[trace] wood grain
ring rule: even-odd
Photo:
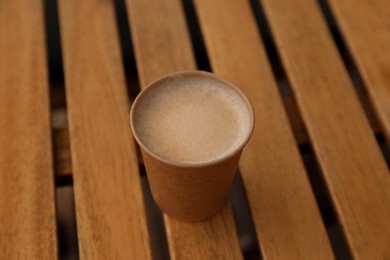
[[[142,87],[157,78],[167,73],[182,70],[195,70],[196,66],[181,4],[179,0],[158,1],[154,0],[127,0],[127,7],[135,50],[136,61]],[[220,214],[209,220],[195,224],[191,223],[182,223],[165,216],[170,254],[173,259],[241,259],[242,257],[230,207],[224,209]]]
[[[55,202],[50,130],[47,59],[46,55],[44,29],[43,1],[14,0],[0,1],[0,4],[0,134],[0,259],[54,259],[58,258],[55,216]]]
[[[317,2],[313,0],[292,1],[274,0],[262,0],[266,14],[269,19],[271,27],[289,79],[297,99],[298,104],[305,123],[335,208],[353,255],[358,259],[390,259],[390,178],[388,169],[358,99],[323,18]]]
[[[69,121],[69,128],[76,210],[80,257],[82,259],[151,259],[151,254],[138,165],[133,140],[131,136],[128,116],[129,110],[125,79],[118,37],[113,1],[87,0],[83,1],[71,0],[60,0],[59,4],[60,24],[64,61],[65,79]]]
[[[192,70],[196,69],[195,60],[192,53],[192,48],[189,35],[180,1],[176,0],[161,1],[153,0],[126,0],[132,33],[132,37],[135,47],[135,54],[140,82],[142,88],[152,81],[168,73],[183,70]]]
[[[232,223],[232,212],[230,204],[225,207],[221,213],[206,222],[197,222],[189,224],[171,219],[165,215],[167,230],[170,240],[169,247],[171,252],[174,252],[173,259],[242,259],[242,255],[238,247],[238,241],[235,228]],[[197,235],[193,237],[195,233]]]
[[[272,259],[289,259],[293,258],[314,259],[333,259],[333,254],[314,197],[291,130],[289,126],[287,117],[274,79],[248,2],[231,0],[217,0],[213,1],[201,0],[195,0],[196,7],[213,70],[235,83],[248,95],[252,102],[255,113],[255,129],[251,140],[244,150],[240,164],[240,169],[260,244],[261,251],[265,258]]]
[[[390,143],[390,46],[390,1],[384,0],[363,0],[359,1],[345,0],[337,1],[331,0],[330,3],[336,19],[339,24],[344,37],[365,83],[374,107],[383,126],[388,143]]]

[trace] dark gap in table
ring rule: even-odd
[[[75,207],[74,193],[73,186],[60,186],[62,187],[57,187],[55,192],[56,196],[56,209],[57,227],[59,247],[59,259],[79,259],[78,239],[77,232],[77,227]]]
[[[235,177],[234,176],[233,184],[231,190],[229,194],[229,199],[231,203],[234,220],[239,238],[240,246],[244,256],[246,260],[262,259],[258,241],[250,209],[242,179],[239,169]]]
[[[350,251],[338,220],[333,208],[323,175],[317,161],[309,140],[308,144],[302,144],[298,146],[301,154],[312,189],[314,193],[317,204],[320,210],[322,220],[326,227],[328,236],[330,240],[334,254],[339,259],[347,259],[351,257]],[[255,16],[259,31],[262,37],[271,66],[274,75],[277,80],[280,92],[282,97],[288,95],[294,96],[294,94],[289,83],[286,73],[275,43],[267,20],[262,6],[261,5],[260,0],[250,0],[251,7]],[[299,117],[301,117],[299,112]]]
[[[131,33],[131,29],[129,25],[129,20],[128,18],[125,0],[115,0],[115,9],[117,24],[118,33],[119,33],[120,42],[122,58],[126,79],[127,89],[129,101],[130,107],[141,90],[135,58],[134,50],[132,42]],[[135,146],[139,163],[139,164],[143,164],[143,161],[139,146],[136,142]]]
[[[142,188],[144,196],[145,206],[148,228],[151,242],[152,254],[153,259],[160,260],[170,259],[167,237],[163,216],[161,211],[156,204],[153,198],[151,193],[149,184],[144,166],[140,166]]]
[[[56,131],[63,129],[68,127],[67,120],[66,100],[63,69],[61,45],[60,36],[57,0],[45,0],[45,15],[46,37],[47,53],[49,69],[50,95],[51,117],[53,160],[55,166],[57,162],[55,150],[57,139],[53,137]],[[55,192],[57,233],[58,238],[59,256],[60,259],[79,259],[78,239],[75,210],[74,192],[72,186],[73,180],[71,175],[65,176],[58,176],[58,172],[57,167],[54,167],[54,171],[56,188]]]
[[[360,103],[361,103],[365,113],[371,124],[371,128],[376,135],[374,127],[372,126],[376,126],[381,129],[381,126],[377,126],[379,121],[378,117],[371,101],[368,94],[367,87],[358,69],[355,61],[345,41],[332,12],[328,3],[326,0],[317,0],[321,9],[333,39],[337,47],[339,53],[346,68],[350,78],[355,90],[357,91]],[[377,136],[377,140],[380,147],[384,147],[386,149],[381,149],[384,156],[386,157],[386,150],[389,150],[389,146],[381,139]],[[389,158],[387,157],[387,162],[389,162]],[[382,129],[379,130],[382,132]]]
[[[261,37],[267,54],[268,60],[271,66],[274,76],[276,80],[280,95],[284,99],[287,97],[292,98],[296,103],[294,94],[286,75],[284,68],[280,60],[280,58],[274,42],[264,14],[259,4],[259,0],[250,0],[250,4],[258,27],[259,33]],[[304,153],[310,149],[310,144],[306,142],[304,143],[298,143],[299,150]],[[290,126],[292,126],[292,118],[290,118],[290,112],[284,101],[283,104],[290,121]],[[302,121],[301,116],[298,108],[297,119],[294,120]],[[295,131],[294,136],[297,137],[297,133]],[[307,130],[305,134],[307,135]],[[292,130],[294,131],[294,127]]]
[[[387,143],[383,134],[380,133],[375,135],[377,141],[379,145],[383,155],[388,167],[390,168],[390,147],[388,143]]]
[[[284,68],[281,62],[280,63],[280,58],[275,46],[270,30],[266,21],[265,16],[259,4],[259,0],[250,0],[250,4],[255,18],[262,41],[265,47],[268,58],[275,76],[280,93],[282,97],[289,96],[294,96],[293,92],[288,81]]]
[[[312,152],[310,147],[310,151],[302,155],[303,162],[311,184],[318,205],[324,222],[326,226],[334,225],[337,221],[330,201],[327,194],[326,185],[322,177],[320,167],[319,169],[318,163],[313,152]]]
[[[128,94],[130,100],[130,104],[136,97],[140,91],[140,86],[137,68],[136,65],[134,51],[131,34],[131,29],[129,25],[129,21],[128,16],[126,11],[126,7],[125,0],[115,0],[115,9],[117,22],[117,26],[119,35],[121,48],[123,65],[126,77]]]
[[[195,57],[198,70],[211,71],[210,63],[207,54],[203,37],[200,28],[199,22],[196,13],[194,5],[192,0],[182,0],[182,5],[184,9],[187,27],[190,34],[193,50]]]
[[[61,45],[60,37],[59,24],[58,11],[57,0],[45,0],[45,14],[46,38],[48,59],[49,69],[49,77],[51,82],[62,83],[64,82],[63,65]],[[50,87],[57,87],[64,90],[63,84],[55,84]]]
[[[337,259],[353,259],[350,251],[340,224],[338,220],[334,211],[332,203],[329,198],[330,198],[322,173],[317,160],[312,150],[311,152],[302,155],[303,160],[315,197],[316,201],[326,228],[327,233],[335,255]]]
[[[58,188],[65,186],[73,186],[73,178],[72,174],[68,175],[60,175],[55,176],[55,187]]]

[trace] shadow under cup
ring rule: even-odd
[[[190,222],[205,220],[220,211],[227,202],[228,195],[233,179],[238,167],[238,163],[243,149],[246,144],[249,140],[252,134],[254,125],[254,115],[252,107],[248,99],[238,88],[228,81],[211,73],[200,71],[186,71],[184,72],[178,72],[166,75],[149,84],[137,97],[132,106],[130,113],[130,119],[131,127],[134,137],[141,148],[142,155],[150,185],[152,194],[157,204],[164,213],[178,220]],[[249,120],[248,125],[240,138],[239,143],[219,157],[204,161],[187,161],[172,159],[160,155],[145,144],[146,142],[140,138],[141,134],[137,128],[137,124],[136,120],[142,120],[144,118],[135,116],[148,95],[152,95],[162,88],[172,83],[179,84],[190,81],[195,82],[198,80],[206,80],[212,85],[218,85],[221,91],[227,91],[235,96],[241,102],[244,107],[245,115]]]

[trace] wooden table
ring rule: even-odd
[[[270,0],[193,0],[125,0],[58,0],[58,7],[54,0],[1,0],[0,9],[0,259],[55,259],[62,255],[64,238],[59,238],[62,204],[55,192],[61,187],[73,185],[78,246],[74,248],[81,259],[164,259],[239,259],[327,259],[352,257],[358,259],[390,259],[390,179],[389,172],[390,108],[390,0],[302,0],[298,1]],[[141,159],[131,134],[128,119],[130,102],[139,90],[161,75],[174,71],[197,69],[210,70],[236,83],[251,98],[256,116],[256,127],[252,138],[244,152],[240,164],[240,173],[234,185],[230,201],[222,212],[208,221],[192,224],[179,222],[162,215],[151,201]],[[61,37],[61,50],[55,41]]]

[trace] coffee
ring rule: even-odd
[[[134,128],[141,142],[152,152],[165,159],[180,162],[206,162],[223,157],[230,153],[243,143],[251,130],[251,126],[249,108],[240,95],[236,90],[213,78],[189,77],[178,77],[162,82],[153,90],[143,96],[134,112]]]

